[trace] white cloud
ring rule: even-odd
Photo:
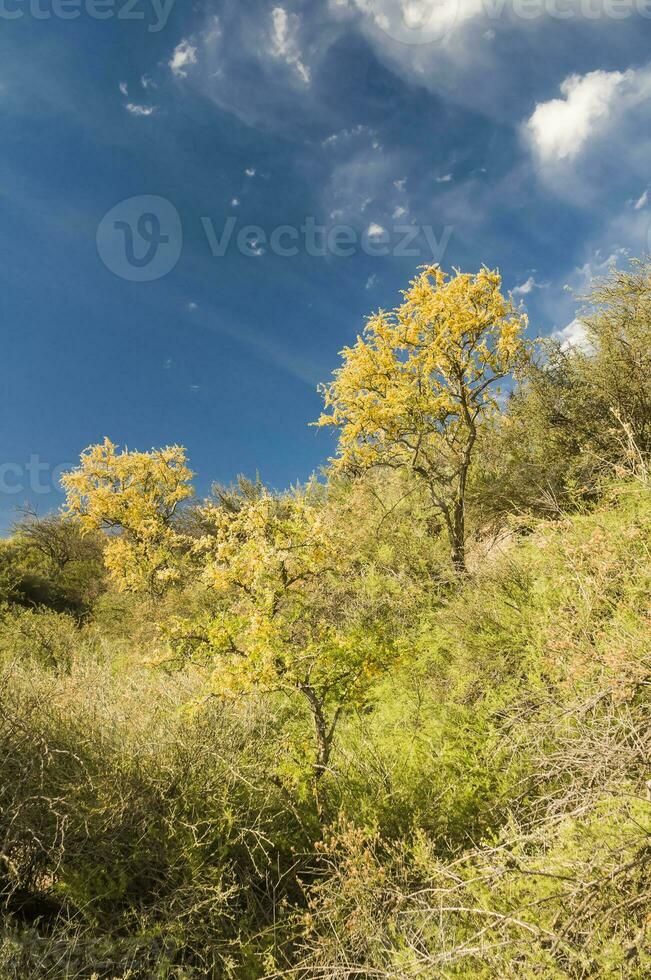
[[[173,73],[178,77],[187,77],[187,68],[197,63],[197,48],[191,44],[188,39],[183,39],[176,47],[168,64]]]
[[[511,50],[506,55],[486,33],[487,25],[508,36],[523,26],[527,31],[527,45],[533,45],[531,23],[522,24],[512,4],[501,0],[329,0],[329,9],[334,20],[343,26],[351,22],[371,47],[375,56],[393,72],[410,82],[437,94],[447,92],[456,103],[464,104],[493,118],[504,118],[506,104],[520,101],[523,91],[513,81]],[[541,2],[541,18],[549,5]],[[539,57],[547,57],[548,53],[544,47]]]
[[[186,307],[187,311],[192,312],[196,311],[198,309],[198,305],[195,301],[191,301],[187,303]]]
[[[646,189],[639,198],[635,201],[634,206],[634,210],[640,210],[646,206],[648,202],[648,192]]]
[[[529,78],[532,84],[553,74],[548,37],[516,17],[511,4],[498,0],[332,0],[311,4],[274,0],[261,15],[256,6],[229,0],[220,6],[221,27],[215,29],[212,17],[205,17],[203,29],[196,29],[177,47],[169,65],[176,74],[192,74],[192,81],[214,102],[251,124],[280,129],[297,126],[296,98],[301,97],[300,126],[304,120],[324,122],[330,133],[343,117],[335,102],[320,98],[332,79],[333,52],[339,42],[359,32],[380,62],[409,82],[500,121],[502,126],[531,113],[531,105],[525,101],[532,86],[515,84],[519,66],[513,36],[524,29],[533,64],[547,58],[546,69]],[[482,37],[488,25],[506,36],[505,46],[487,42]],[[195,72],[187,70],[197,59],[199,67]],[[549,4],[541,3],[541,20]]]
[[[250,168],[245,169],[244,173],[247,178],[252,178],[256,175],[256,171],[255,168],[250,167]]]
[[[571,160],[578,155],[590,138],[606,127],[624,89],[633,79],[635,72],[609,72],[597,70],[583,76],[573,75],[565,79],[560,86],[563,97],[537,104],[526,125],[528,136],[535,154],[543,164],[563,160]]]
[[[397,220],[404,217],[408,214],[408,208],[402,205],[398,205],[393,212],[393,218]]]
[[[365,285],[365,289],[368,290],[372,289],[377,283],[377,278],[376,274],[371,274],[368,278]]]
[[[274,8],[271,15],[272,24],[271,29],[271,52],[273,56],[283,61],[294,70],[304,84],[309,85],[311,76],[309,69],[302,59],[302,55],[296,39],[300,24],[300,19],[296,13],[288,15],[285,9],[279,6]]]
[[[530,275],[525,282],[515,287],[512,291],[513,295],[528,295],[538,285],[535,281],[534,277]]]
[[[157,84],[152,80],[150,76],[143,74],[140,79],[140,83],[143,89],[148,90],[152,88],[157,88]]]
[[[119,83],[119,90],[122,95],[126,97],[128,96],[128,87],[126,82],[123,81]]]
[[[125,106],[128,112],[136,116],[145,117],[151,116],[157,111],[157,107],[155,106],[142,105],[129,102]]]
[[[642,125],[648,124],[648,102],[651,95],[651,65],[638,69],[629,69],[622,72],[597,70],[582,76],[572,74],[561,83],[562,97],[539,103],[525,125],[525,133],[533,153],[543,168],[553,169],[560,164],[570,163],[586,153],[590,145],[607,137],[614,141],[614,132],[632,124],[637,133]],[[635,123],[640,106],[647,117]],[[637,147],[632,147],[632,157],[636,156]]]
[[[445,183],[449,182],[453,180],[453,174],[447,174],[445,175],[439,176],[435,178],[437,183]]]
[[[382,226],[376,222],[372,222],[369,226],[367,230],[367,235],[370,237],[377,237],[386,234],[386,229]]]
[[[237,198],[233,198],[231,201],[231,207],[238,207],[240,204],[240,200]]]
[[[587,336],[585,324],[579,319],[575,318],[563,328],[554,332],[551,337],[560,343],[562,349],[567,350],[573,347],[588,352],[593,348]]]

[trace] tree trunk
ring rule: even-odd
[[[341,708],[336,709],[332,721],[329,725],[322,701],[310,684],[301,684],[300,689],[308,701],[313,720],[316,746],[316,760],[313,766],[313,789],[319,821],[324,823],[323,805],[319,786],[320,782],[328,767],[335,729],[341,712]]]
[[[467,568],[465,560],[465,500],[462,498],[455,501],[452,518],[448,529],[452,555],[452,562],[456,573],[460,575],[467,575]]]
[[[327,768],[330,756],[331,746],[331,738],[328,732],[327,723],[321,707],[316,700],[314,707],[311,704],[315,731],[317,754],[316,762],[314,766],[315,778],[318,782],[321,779]]]
[[[472,445],[472,441],[467,448],[458,472],[454,498],[451,502],[441,493],[435,482],[430,483],[430,494],[433,505],[442,515],[450,546],[452,564],[457,575],[462,576],[467,575],[467,568],[465,558],[465,501],[467,481]]]

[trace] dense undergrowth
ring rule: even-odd
[[[621,348],[603,343],[592,355],[554,353],[540,372],[531,375],[498,424],[483,430],[467,497],[469,573],[459,576],[447,556],[445,533],[410,477],[384,470],[315,487],[294,511],[283,497],[272,506],[258,483],[218,491],[209,506],[183,509],[152,552],[150,538],[141,546],[147,581],[166,544],[190,541],[162,588],[119,588],[106,576],[104,536],[83,533],[75,521],[27,516],[0,549],[0,977],[100,978],[429,977],[530,978],[647,977],[651,971],[651,782],[649,716],[651,673],[651,497],[648,473],[648,373],[623,372],[619,356],[647,358],[650,316],[644,315]],[[250,603],[261,576],[244,579],[245,599],[231,606],[213,587],[224,566],[213,559],[216,521],[238,528],[230,567],[245,577],[252,547],[266,587],[272,575],[261,546],[290,532],[312,564],[293,568],[301,587],[283,606],[282,631]],[[223,684],[224,623],[258,669],[247,685]],[[328,651],[327,670],[312,651],[313,689],[303,698],[300,646]],[[325,752],[312,699],[318,680],[326,693],[317,707],[332,726]],[[341,582],[327,563],[334,553],[348,563]],[[641,280],[625,281],[639,312]],[[243,524],[248,517],[272,536],[262,539]],[[354,684],[341,668],[355,664]],[[611,399],[608,377],[620,385]]]
[[[1,966],[5,976],[261,976],[295,968],[305,976],[531,976],[646,975],[649,965],[644,932],[651,892],[647,789],[651,503],[645,485],[621,482],[593,511],[539,526],[418,624],[414,637],[418,657],[383,680],[371,709],[347,717],[333,761],[327,802],[334,821],[322,831],[308,799],[293,791],[284,735],[295,719],[283,704],[266,698],[229,702],[202,699],[202,673],[166,674],[142,667],[143,651],[101,637],[93,623],[82,627],[72,648],[66,614],[18,613],[10,627],[30,635],[31,620],[41,615],[66,654],[53,670],[52,647],[6,648],[2,689],[2,880],[6,911]]]

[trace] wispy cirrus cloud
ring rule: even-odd
[[[318,32],[318,17],[306,16],[302,10],[293,10],[290,3],[280,3],[270,7],[245,7],[234,0],[224,0],[219,9],[219,18],[211,13],[193,33],[181,39],[171,53],[167,64],[175,77],[188,80],[202,94],[251,125],[263,125],[267,128],[287,126],[290,113],[296,110],[297,100],[302,97],[312,100],[311,84],[314,70],[318,65],[322,44]]]
[[[309,84],[311,78],[309,69],[302,59],[302,54],[297,41],[299,30],[299,16],[294,13],[288,13],[284,7],[278,6],[271,11],[271,52],[273,56],[285,62],[298,76],[305,85]]]
[[[645,189],[638,199],[634,202],[633,206],[635,210],[640,210],[646,207],[649,199],[648,190]]]

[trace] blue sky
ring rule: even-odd
[[[321,409],[316,384],[327,378],[371,311],[392,306],[419,264],[438,259],[445,268],[496,265],[529,312],[532,334],[556,332],[581,340],[571,295],[615,258],[646,252],[651,208],[651,1],[635,0],[236,0],[1,0],[0,5],[0,153],[1,343],[0,525],[7,528],[15,506],[30,498],[42,513],[59,502],[52,482],[85,446],[104,437],[138,450],[179,441],[187,446],[199,489],[255,471],[276,488],[308,477],[333,450],[330,434],[307,427]]]

